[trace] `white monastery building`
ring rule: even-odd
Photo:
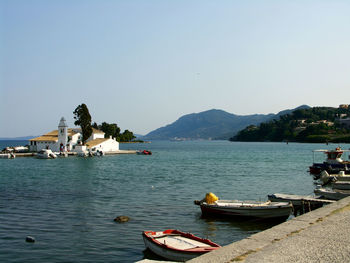
[[[81,151],[82,134],[80,128],[68,128],[66,121],[63,116],[60,121],[58,126],[58,130],[54,130],[50,132],[39,137],[35,138],[29,140],[29,151],[39,151],[43,149],[50,149],[54,152]],[[93,131],[92,134],[85,144],[84,149],[89,150],[94,152],[98,150],[104,152],[104,153],[109,152],[119,151],[119,143],[113,138],[104,138],[105,133],[92,127]]]

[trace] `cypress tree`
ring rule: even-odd
[[[75,115],[74,117],[75,121],[74,124],[81,127],[82,133],[82,141],[84,145],[85,143],[90,136],[91,136],[92,132],[91,120],[91,116],[87,107],[86,104],[83,103],[83,104],[77,106],[77,107],[73,113]]]

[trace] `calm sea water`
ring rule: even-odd
[[[153,152],[153,156],[127,155],[117,155],[92,158],[69,157],[52,160],[43,160],[32,158],[0,159],[0,262],[134,262],[150,256],[145,252],[141,232],[145,230],[161,230],[173,228],[208,238],[222,245],[236,241],[272,226],[266,224],[207,219],[201,218],[200,208],[192,203],[196,199],[202,199],[207,192],[212,192],[222,199],[267,200],[267,194],[277,193],[312,194],[315,186],[311,176],[307,173],[308,167],[313,161],[312,150],[320,148],[334,148],[339,145],[328,145],[284,143],[245,143],[222,141],[199,141],[181,142],[158,141],[148,144],[122,144],[121,149],[148,149]],[[114,218],[121,215],[129,216],[132,220],[122,224],[114,222]],[[10,145],[23,145],[27,142],[16,142],[0,141],[0,148]],[[29,235],[35,237],[36,243],[26,243],[25,238]],[[350,145],[340,145],[348,149]]]

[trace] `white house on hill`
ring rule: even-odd
[[[62,116],[58,126],[58,130],[55,130],[36,138],[30,139],[29,142],[29,151],[39,151],[43,149],[50,149],[55,152],[75,151],[75,147],[81,144],[82,138],[81,128],[68,128],[66,121]],[[119,151],[119,143],[115,139],[109,138],[110,139],[104,138],[105,133],[97,129],[93,128],[93,132],[87,141],[86,144],[87,149],[91,149],[92,151],[99,150],[104,152]]]

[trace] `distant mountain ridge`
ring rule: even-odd
[[[0,137],[0,140],[29,140],[33,138],[37,137],[39,136],[23,136],[21,137]]]
[[[214,109],[198,113],[194,113],[182,116],[176,121],[164,127],[159,128],[151,132],[144,136],[145,139],[154,140],[193,139],[228,139],[249,125],[254,125],[274,119],[278,119],[282,115],[287,114],[299,108],[311,108],[305,104],[301,106],[291,110],[285,110],[275,114],[236,115],[219,109]]]

